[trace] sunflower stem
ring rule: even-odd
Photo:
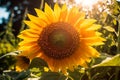
[[[66,76],[72,80],[74,80],[72,77],[68,75],[69,76]]]
[[[120,16],[119,14],[117,19],[118,23],[118,41],[117,50],[117,54],[120,54]],[[116,73],[115,76],[115,80],[118,80],[119,71],[117,67],[115,73]],[[120,56],[119,55],[119,57],[120,57]]]
[[[119,77],[119,67],[116,67],[115,72],[115,80],[119,80],[118,75]]]
[[[89,65],[89,68],[86,73],[87,73],[88,79],[88,80],[92,80],[91,75],[91,67]]]
[[[42,10],[43,9],[44,1],[45,0],[41,0],[40,9]]]
[[[23,17],[22,24],[19,32],[23,31],[25,28],[25,23],[23,22],[26,18],[27,12],[28,14],[28,9],[26,7]]]
[[[118,45],[117,50],[117,54],[120,54],[120,16],[119,14],[117,21],[118,19]]]

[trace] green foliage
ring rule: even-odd
[[[41,80],[65,80],[66,78],[64,75],[56,72],[45,72],[47,73],[43,73],[40,79]]]
[[[110,32],[115,32],[115,29],[110,26],[107,26],[103,27],[103,28]]]
[[[38,58],[34,58],[31,62],[31,63],[29,67],[30,68],[35,68],[33,67],[40,68],[48,67],[47,63],[42,59]]]
[[[14,31],[12,27],[13,25],[13,18],[12,13],[8,23],[4,26],[3,25],[4,30],[1,32],[0,33],[0,62],[1,60],[0,65],[0,73],[2,73],[4,69],[5,70],[10,69],[14,69],[14,64],[16,61],[15,57],[13,57],[19,53],[19,51],[17,51],[18,44],[20,41],[20,39],[16,36],[14,35],[13,31]],[[23,22],[20,30],[21,32],[25,27],[24,23]],[[23,15],[23,20],[24,20],[26,16],[24,16]],[[27,10],[26,12],[25,10],[25,15],[26,15]]]
[[[12,52],[16,50],[17,42],[17,40],[12,32],[12,16],[11,18],[7,25],[3,27],[7,28],[4,30],[6,31],[0,32],[0,56],[6,55],[7,53]],[[14,57],[10,56],[3,56],[5,57],[1,58],[0,59],[2,62],[0,62],[1,66],[0,64],[0,72],[1,72],[5,69],[7,69],[11,67],[11,64],[12,66],[14,62],[15,64],[15,60]]]
[[[120,13],[120,5],[119,5],[120,3],[115,0],[111,0],[111,2],[110,4],[108,0],[108,3],[107,1],[104,3],[99,3],[99,6],[101,7],[97,7],[97,3],[95,6],[92,11],[91,10],[89,15],[88,13],[88,17],[97,19],[98,22],[96,22],[102,25],[102,27],[99,31],[103,33],[102,35],[105,39],[106,38],[105,44],[102,46],[97,47],[97,49],[99,52],[103,52],[108,54],[113,55],[117,54],[117,50],[118,44],[119,43],[118,40],[119,36],[118,38],[119,32],[118,27],[119,29],[119,22],[118,24],[119,20],[118,17]],[[101,8],[101,10],[98,9]]]
[[[30,71],[28,69],[27,71],[23,71],[19,73],[20,72],[10,71],[6,71],[3,73],[4,74],[0,76],[0,80],[26,80],[24,79],[30,75]]]
[[[99,64],[94,66],[94,67],[105,66],[120,66],[120,54],[119,54],[115,56],[111,58],[112,57],[108,57]]]

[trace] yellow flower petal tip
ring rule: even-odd
[[[66,5],[63,5],[61,9],[58,4],[55,4],[54,8],[54,12],[47,3],[46,5],[45,3],[45,8],[44,12],[40,10],[36,9],[35,10],[37,13],[38,17],[35,17],[29,14],[28,15],[30,19],[30,21],[23,21],[31,28],[27,29],[30,31],[23,31],[25,32],[20,34],[20,38],[24,39],[23,40],[19,45],[20,45],[20,50],[25,50],[26,48],[29,52],[22,55],[29,56],[27,57],[31,60],[36,57],[42,58],[43,59],[47,62],[50,69],[51,70],[56,72],[61,71],[64,73],[68,72],[67,71],[67,69],[73,70],[75,66],[81,65],[82,66],[86,66],[86,64],[85,63],[90,61],[91,57],[97,57],[99,56],[99,52],[94,48],[91,46],[100,45],[103,43],[104,39],[99,36],[101,35],[97,35],[97,31],[100,27],[100,25],[95,24],[96,20],[92,19],[86,19],[82,16],[80,16],[84,14],[84,12],[80,12],[79,9],[74,8],[68,9]],[[26,35],[24,37],[23,33],[24,34]],[[96,25],[96,29],[95,27]]]

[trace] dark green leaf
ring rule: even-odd
[[[47,68],[47,64],[43,59],[39,58],[34,58],[31,63],[29,67],[30,68],[38,68],[45,67],[46,66]]]
[[[56,72],[47,72],[43,73],[40,79],[41,80],[65,80],[66,78],[64,75]]]
[[[23,71],[20,73],[18,73],[20,74],[13,79],[17,80],[22,80],[26,78],[30,75],[30,71],[28,69],[27,71]]]

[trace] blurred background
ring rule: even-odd
[[[40,8],[41,0],[18,0],[20,1],[16,0],[0,0],[0,31],[4,30],[5,27],[2,26],[5,26],[7,24],[10,19],[11,15],[13,19],[13,21],[12,21],[14,26],[12,26],[14,30],[13,33],[14,31],[15,35],[17,35],[19,30],[22,23],[21,22],[23,19],[24,13],[25,15],[25,11],[26,9],[28,13],[36,15],[35,10],[34,12],[34,8]],[[53,6],[53,0],[46,0],[43,2],[47,2],[49,5]]]
[[[35,10],[34,12],[34,8],[38,8],[38,9],[42,8],[43,10],[44,5],[41,8],[41,1],[43,1],[43,5],[46,2],[47,3],[52,6],[53,6],[53,0],[44,0],[44,1],[42,0],[0,0],[0,56],[2,56],[10,52],[16,51],[19,40],[20,41],[17,37],[17,36],[21,30],[25,29],[27,27],[23,24],[23,20],[26,19],[27,19],[26,14],[26,13],[30,13],[31,14],[36,15]],[[10,68],[13,68],[12,64],[13,65],[15,63],[16,59],[15,61],[14,57],[11,56],[7,56],[3,58],[0,58],[0,73],[2,73],[4,69],[5,70],[6,70]]]

